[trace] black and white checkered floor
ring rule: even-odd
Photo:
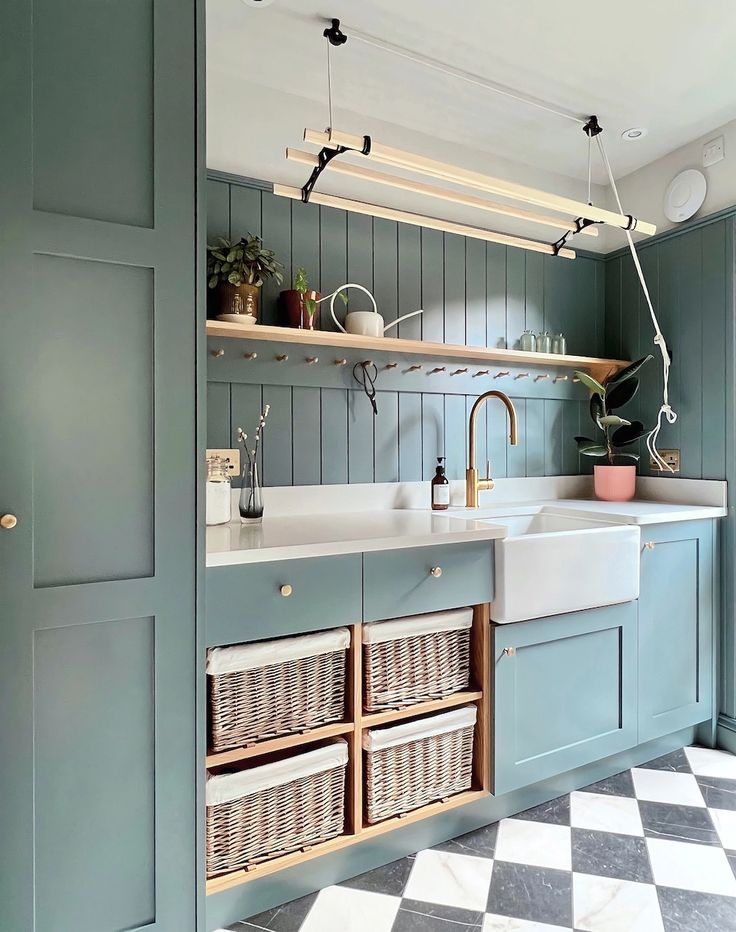
[[[239,932],[556,932],[570,929],[593,932],[736,932],[736,755],[694,747],[678,751],[518,815],[247,920],[232,927]]]

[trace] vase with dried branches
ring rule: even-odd
[[[238,428],[238,441],[242,444],[245,454],[243,462],[242,483],[239,501],[239,508],[241,523],[246,524],[261,524],[264,511],[262,489],[258,466],[258,456],[261,438],[264,430],[270,408],[267,404],[261,413],[252,444],[249,446],[247,434],[242,428]]]

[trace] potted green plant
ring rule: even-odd
[[[318,303],[321,297],[318,291],[310,290],[306,273],[304,267],[300,267],[295,271],[292,288],[281,292],[281,305],[286,327],[315,330],[319,325],[319,307]]]
[[[265,248],[260,237],[250,234],[237,240],[220,239],[218,245],[207,247],[207,262],[208,288],[218,290],[218,317],[222,319],[250,317],[254,323],[258,319],[260,290],[263,284],[271,278],[279,285],[283,280],[283,265],[277,260],[273,251]]]
[[[652,355],[647,355],[614,375],[603,384],[585,372],[577,371],[576,376],[590,391],[590,413],[593,421],[602,436],[597,439],[581,436],[575,437],[579,452],[584,455],[606,460],[594,466],[594,484],[596,497],[608,501],[628,501],[635,495],[637,454],[620,448],[626,448],[651,432],[640,420],[630,421],[613,412],[627,404],[638,392],[639,380],[636,376],[642,366],[652,359]]]

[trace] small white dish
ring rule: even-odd
[[[257,325],[257,320],[253,315],[241,314],[221,314],[216,317],[217,321],[235,323],[245,327],[249,327]]]
[[[670,183],[665,193],[664,202],[664,211],[667,218],[673,222],[682,222],[692,217],[702,205],[706,196],[707,186],[706,179],[702,172],[694,169],[689,169],[679,173]]]

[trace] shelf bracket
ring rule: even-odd
[[[305,185],[301,188],[302,196],[301,198],[303,203],[308,203],[315,185],[320,176],[334,158],[343,154],[349,151],[359,151],[365,155],[370,154],[371,148],[371,137],[366,134],[363,138],[364,141],[362,150],[353,150],[348,147],[341,145],[333,148],[323,147],[317,156],[318,161]]]

